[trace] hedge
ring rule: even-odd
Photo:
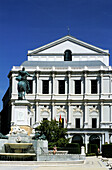
[[[95,153],[96,154],[98,150],[98,145],[96,144],[88,144],[88,153]]]
[[[105,144],[103,145],[102,146],[102,157],[112,158],[112,144]]]
[[[63,151],[68,151],[68,154],[80,154],[81,152],[80,145],[77,143],[70,143],[65,146],[67,147],[57,147],[57,150],[60,151],[60,150]],[[54,148],[49,147],[49,150],[52,150]]]

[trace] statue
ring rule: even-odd
[[[6,136],[1,133],[0,134],[0,139],[8,139],[8,136]]]
[[[39,139],[40,135],[40,133],[38,132],[34,134],[36,135],[33,137],[32,138],[32,139],[37,140]]]
[[[26,70],[25,72],[25,68],[23,66],[22,71],[20,69],[19,74],[16,78],[16,79],[18,82],[18,98],[19,100],[23,100],[23,97],[25,100],[25,93],[28,93],[30,90],[29,81],[28,83],[27,77],[30,76],[28,77],[33,77],[34,79],[34,76],[31,76]]]
[[[40,140],[46,140],[46,137],[43,133],[42,136],[39,137]]]
[[[32,139],[37,140],[46,140],[46,137],[43,133],[41,136],[39,132],[38,132],[34,134],[36,135],[33,137],[32,138]]]
[[[16,125],[17,126],[12,127],[12,132],[9,133],[11,134],[27,134],[27,131],[24,129],[23,129]]]

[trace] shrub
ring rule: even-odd
[[[68,151],[68,154],[80,154],[81,150],[80,149],[80,145],[77,143],[70,143],[65,146],[67,147],[57,147],[57,150],[60,151],[60,150],[63,151]],[[53,148],[53,146],[52,148],[50,144],[49,150],[52,150]]]
[[[98,149],[98,145],[96,144],[88,144],[88,153],[97,153]]]
[[[63,127],[59,126],[59,122],[58,122],[54,120],[48,121],[49,120],[45,120],[40,123],[40,126],[37,127],[36,130],[40,132],[40,137],[43,133],[45,135],[47,140],[48,140],[49,146],[50,147],[54,147],[56,145],[58,147],[63,147],[61,146],[65,147],[67,143],[68,145],[69,141],[69,138],[66,138],[67,134],[67,129],[65,128],[61,128]]]
[[[80,145],[77,143],[69,143],[68,145],[67,143],[66,150],[68,150],[68,153],[71,154],[80,154],[81,150],[80,152]]]
[[[102,157],[112,158],[112,144],[105,144],[103,145],[102,146]]]
[[[87,152],[86,156],[95,156],[97,154],[93,153],[90,153],[88,154]]]

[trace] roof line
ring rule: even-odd
[[[40,47],[33,50],[29,50],[27,55],[31,55],[42,51],[43,50],[47,49],[56,45],[62,42],[66,42],[64,41],[68,40],[72,42],[75,42],[77,44],[87,48],[92,49],[92,50],[100,53],[104,53],[109,55],[109,53],[105,50],[102,49],[89,44],[77,39],[74,37],[70,35],[67,35],[57,40],[52,42]]]

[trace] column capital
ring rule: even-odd
[[[52,71],[55,71],[55,67],[53,65],[52,67]]]
[[[36,106],[39,106],[39,103],[37,101]]]
[[[14,102],[12,102],[11,105],[14,106]]]
[[[71,74],[69,72],[68,75],[69,79],[71,76]]]
[[[69,101],[68,106],[71,106],[71,103]]]
[[[103,77],[103,74],[101,72],[100,76]]]
[[[53,73],[52,72],[52,77],[55,78],[55,74]]]
[[[55,104],[56,103],[52,102],[52,106],[55,106]]]
[[[87,73],[85,73],[84,75],[85,79],[87,77]]]
[[[15,75],[13,73],[11,77],[13,78],[16,77],[17,75],[17,73],[15,77]]]
[[[36,77],[39,78],[39,73],[38,74],[37,72]]]

